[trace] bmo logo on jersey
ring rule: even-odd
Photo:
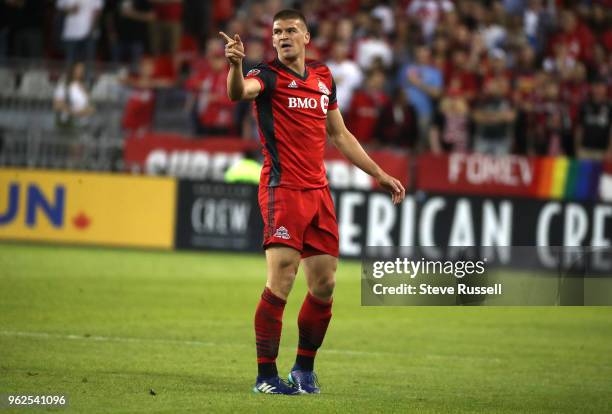
[[[319,102],[323,113],[326,114],[328,109],[329,101],[329,97],[326,95],[321,95],[320,100],[310,97],[306,97],[302,98],[298,97],[288,97],[288,108],[293,109],[317,109],[319,106]]]

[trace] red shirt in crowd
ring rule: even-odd
[[[607,50],[608,52],[612,53],[612,29],[610,29],[603,33],[601,41],[604,46]]]
[[[157,20],[167,22],[180,22],[182,18],[183,7],[182,0],[175,0],[162,3],[155,3],[154,6],[155,13]]]
[[[378,118],[381,110],[389,101],[388,97],[382,92],[370,92],[362,90],[358,90],[353,94],[351,102],[350,110],[347,117],[347,124],[354,135],[361,143],[366,144],[373,140]]]
[[[451,63],[447,68],[444,79],[447,91],[452,91],[455,93],[461,94],[471,101],[476,95],[478,91],[478,80],[476,76],[473,72],[466,70],[453,68]]]
[[[568,106],[569,115],[572,125],[576,125],[578,115],[581,103],[588,98],[590,88],[587,82],[564,82],[561,86],[561,96],[563,100]]]
[[[231,129],[234,125],[234,112],[235,104],[228,99],[227,94],[227,73],[228,71],[226,66],[221,70],[215,71],[209,66],[201,65],[197,71],[186,81],[186,88],[196,94],[196,103],[200,121],[203,126],[210,127]]]
[[[588,27],[579,22],[573,32],[569,33],[561,32],[552,37],[551,41],[549,43],[549,49],[548,54],[553,57],[555,48],[558,43],[563,43],[566,47],[569,55],[576,60],[588,62],[592,59],[592,52],[591,48],[594,41],[594,37]]]
[[[150,88],[135,88],[130,89],[122,120],[122,127],[127,130],[134,131],[145,131],[150,130],[153,122],[155,103],[155,97],[154,90]]]

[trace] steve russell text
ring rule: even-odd
[[[449,281],[443,276],[453,276],[455,279],[449,279],[453,282],[451,285],[422,283],[402,283],[392,286],[386,286],[381,283],[377,283],[372,286],[373,293],[377,295],[502,295],[502,283],[497,283],[491,286],[479,286],[474,283],[453,283],[457,279],[461,279],[467,276],[481,276],[485,274],[486,259],[477,261],[454,261],[410,260],[406,258],[398,258],[391,261],[376,261],[372,263],[372,277],[376,279],[404,277],[414,279],[418,276],[437,276],[438,282]]]

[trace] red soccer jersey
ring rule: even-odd
[[[131,130],[150,129],[153,121],[155,106],[155,97],[153,89],[141,88],[132,88],[129,93],[127,102],[125,107],[122,122],[123,129]]]
[[[328,185],[323,159],[326,142],[326,127],[327,111],[337,108],[335,84],[330,71],[327,66],[319,62],[307,60],[305,73],[303,77],[276,59],[266,64],[259,64],[248,73],[246,77],[258,80],[262,88],[255,102],[254,107],[265,158],[261,178],[261,184],[273,187],[279,186],[294,189],[307,189],[320,188]]]

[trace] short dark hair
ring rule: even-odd
[[[302,21],[307,28],[307,24],[305,16],[299,11],[295,9],[285,9],[276,13],[273,18],[273,22],[280,20],[297,19]]]

